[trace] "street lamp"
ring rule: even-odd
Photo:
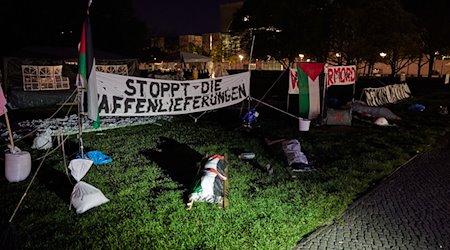
[[[444,59],[447,57],[443,55],[441,59],[441,67],[440,74],[444,75],[443,69],[444,63]]]
[[[387,55],[387,53],[383,52],[382,51],[379,55],[384,59]]]
[[[341,65],[342,65],[341,53],[337,52],[335,55],[338,60],[338,64]]]
[[[239,57],[241,64],[244,57],[243,55],[239,55],[237,56]]]
[[[300,61],[303,61],[305,55],[303,54],[299,54]]]

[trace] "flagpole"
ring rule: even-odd
[[[83,26],[81,38],[79,46],[80,60],[79,58],[77,81],[77,86],[79,98],[78,105],[78,128],[79,152],[82,159],[84,156],[84,148],[82,136],[83,125],[84,105],[84,95],[87,89],[88,80],[86,75],[90,70],[82,67],[86,67],[93,66],[88,63],[89,59],[88,58],[89,54],[82,59],[81,53],[85,54],[92,53],[87,47],[89,45],[86,39],[90,39],[90,31],[88,25],[90,25],[88,21],[89,21],[89,17],[90,7],[92,3],[92,0],[89,0],[87,8],[86,17],[85,21],[83,22]],[[88,102],[91,99],[88,97]],[[89,33],[87,36],[86,33],[87,32]]]
[[[79,145],[79,149],[81,157],[82,159],[84,156],[84,149],[82,137],[82,128],[83,124],[82,120],[83,120],[82,114],[84,113],[84,91],[82,87],[80,86],[78,86],[78,95],[79,100],[78,101],[78,128],[79,130],[78,135]]]
[[[328,84],[328,74],[325,74],[324,77],[324,81],[322,93],[322,97],[321,112],[321,118],[320,125],[323,125],[325,122],[325,117],[327,116],[324,116],[326,111],[327,107],[325,107],[326,103],[325,101],[327,98],[326,94],[327,96]],[[324,68],[324,72],[327,72],[328,64],[326,64]]]

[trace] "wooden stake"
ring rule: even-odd
[[[228,179],[224,180],[223,187],[223,192],[222,197],[223,195],[223,200],[221,206],[224,209],[229,207],[228,188],[229,190],[228,173],[228,154],[225,154],[225,161],[226,165],[224,170],[224,174],[227,178]]]
[[[7,127],[8,130],[10,143],[12,147],[11,150],[12,152],[15,148],[13,138],[13,137],[11,129],[9,120],[8,116],[7,111],[4,113]]]

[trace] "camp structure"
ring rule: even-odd
[[[29,46],[4,57],[2,61],[2,66],[4,89],[8,102],[9,108],[16,109],[42,107],[61,104],[68,100],[69,96],[73,96],[70,101],[74,101],[76,95],[72,95],[76,90],[76,80],[78,60],[78,52],[76,47],[49,47]],[[139,75],[137,59],[127,58],[104,51],[95,50],[96,62],[96,71],[112,73],[123,75]]]
[[[206,63],[211,61],[213,60],[209,57],[194,53],[186,52],[178,52],[171,54],[168,58],[168,60],[172,62],[185,63],[192,63],[190,64],[197,63]]]
[[[287,104],[286,111],[281,110],[253,97],[251,99],[265,105],[273,108],[294,118],[299,120],[299,127],[300,131],[305,131],[309,130],[310,122],[314,122],[315,125],[350,125],[351,121],[351,109],[339,110],[333,110],[328,108],[326,101],[328,97],[328,91],[330,87],[348,85],[352,87],[352,100],[353,100],[356,78],[356,65],[338,66],[332,66],[325,63],[313,62],[299,62],[293,67],[288,69],[288,90],[286,104]],[[289,111],[290,95],[296,95],[298,100],[298,115],[291,114]],[[334,117],[345,118],[344,121],[334,121],[330,122]],[[269,92],[282,75],[269,87]],[[263,98],[267,95],[267,91],[263,96]]]

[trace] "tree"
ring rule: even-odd
[[[406,12],[398,0],[379,0],[375,1],[367,0],[358,1],[354,0],[343,0],[341,1],[336,1],[331,12],[331,16],[330,48],[340,53],[348,62],[365,61],[372,65],[376,62],[382,60],[379,56],[380,52],[385,52],[388,56],[386,62],[390,65],[392,72],[392,77],[396,74],[403,68],[416,59],[420,51],[421,40],[418,32],[419,32],[413,21],[413,16]]]
[[[419,0],[409,1],[403,0],[405,8],[409,11],[414,14],[416,19],[415,22],[421,29],[420,35],[423,41],[422,53],[425,54],[429,62],[428,77],[431,77],[434,61],[436,56],[440,56],[450,54],[450,28],[450,16],[447,11],[450,9],[450,1],[446,0],[420,1]]]
[[[340,54],[341,62],[345,64],[356,64],[364,59],[372,63],[376,62],[376,57],[372,58],[372,51],[377,49],[375,48],[370,48],[366,43],[366,35],[367,31],[360,21],[365,15],[364,9],[363,7],[365,3],[361,1],[344,0],[342,1],[335,1],[330,12],[330,33],[329,46],[331,52],[335,52]],[[330,60],[332,60],[333,56],[332,55]]]
[[[282,1],[260,0],[247,0],[235,16],[231,29],[235,31],[239,31],[243,33],[242,40],[244,45],[249,51],[253,35],[256,37],[254,46],[253,55],[255,58],[264,59],[269,55],[281,62],[287,58],[291,63],[300,52],[318,60],[322,60],[326,59],[328,48],[328,9],[331,1],[327,0],[288,0]]]

